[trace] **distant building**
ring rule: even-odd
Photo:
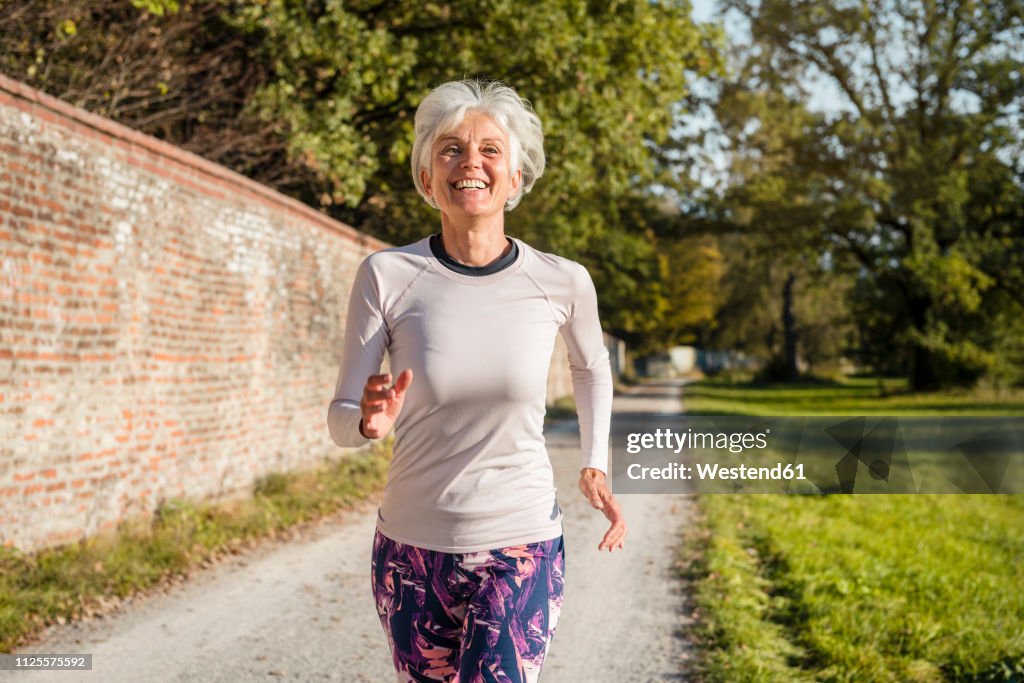
[[[711,375],[725,369],[756,369],[759,365],[759,361],[740,352],[731,350],[707,350],[689,346],[675,346],[665,353],[650,355],[636,360],[636,370],[638,375],[650,377],[669,377],[689,374],[697,370]]]

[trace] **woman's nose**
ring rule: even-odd
[[[461,166],[465,168],[471,168],[480,167],[482,156],[479,151],[470,148],[463,154]]]

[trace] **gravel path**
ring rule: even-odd
[[[0,680],[43,682],[89,680],[117,683],[283,680],[387,683],[394,680],[389,654],[370,593],[369,565],[376,506],[375,501],[306,530],[297,540],[268,544],[200,573],[182,587],[134,600],[128,607],[107,618],[52,628],[41,642],[22,649],[22,653],[93,653],[92,672],[0,672]],[[692,515],[689,495],[620,495],[629,529],[624,551],[598,553],[596,547],[607,525],[602,514],[590,508],[576,487],[578,434],[562,425],[549,431],[547,439],[565,519],[566,556],[566,594],[561,618],[542,676],[544,683],[635,683],[682,681],[692,649],[684,634],[691,622],[684,604],[683,585],[672,573],[680,532]],[[679,384],[646,385],[629,396],[616,397],[614,429],[659,426],[659,416],[679,411]]]

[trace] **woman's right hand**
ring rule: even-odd
[[[367,379],[360,404],[362,416],[360,424],[360,431],[365,438],[376,439],[388,434],[404,403],[405,393],[413,379],[412,371],[407,369],[399,375],[393,386],[389,386],[393,376],[389,373],[372,375]]]

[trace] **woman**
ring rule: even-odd
[[[610,367],[599,324],[595,290],[587,271],[577,263],[538,251],[504,233],[504,211],[514,208],[544,170],[543,137],[538,116],[512,89],[501,84],[465,81],[442,84],[425,98],[416,112],[412,168],[417,191],[441,213],[441,233],[409,245],[374,253],[362,263],[355,278],[346,321],[344,357],[328,418],[331,437],[339,446],[357,446],[396,430],[393,456],[378,518],[372,558],[373,589],[380,619],[389,640],[399,681],[536,681],[556,625],[562,597],[564,557],[560,510],[542,434],[548,371],[555,335],[561,333],[568,347],[582,440],[580,491],[612,522],[598,549],[622,548],[626,530],[619,506],[606,485],[608,435],[612,393]],[[385,351],[398,375],[378,374]]]

